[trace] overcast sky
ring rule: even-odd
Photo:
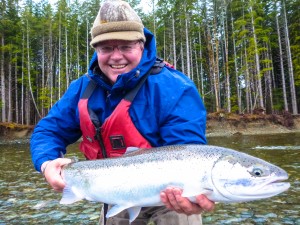
[[[152,0],[141,0],[140,4],[141,6],[141,7],[145,13],[151,12],[150,11],[152,7]],[[47,0],[50,2],[48,3],[54,4],[58,1],[56,0]],[[41,0],[35,0],[34,1],[38,2]],[[71,2],[73,1],[71,0],[70,0]]]

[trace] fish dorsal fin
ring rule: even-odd
[[[85,198],[84,197],[75,191],[66,186],[63,191],[63,195],[61,201],[60,199],[60,204],[71,204],[73,203],[81,200]]]

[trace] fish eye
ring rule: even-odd
[[[253,170],[248,172],[253,176],[258,177],[262,177],[263,175],[263,171],[259,168],[253,168]]]

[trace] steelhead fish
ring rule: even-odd
[[[62,176],[66,184],[60,204],[70,204],[83,199],[110,204],[114,206],[108,211],[106,218],[111,217],[126,209],[128,210],[131,222],[137,217],[142,207],[157,206],[163,205],[160,199],[160,192],[169,187],[177,187],[183,189],[183,196],[193,201],[197,195],[204,194],[211,200],[217,202],[242,202],[271,197],[285,191],[290,187],[289,183],[280,181],[288,179],[288,175],[284,170],[261,159],[227,148],[205,145],[175,145],[146,149],[141,149],[118,158],[113,158],[102,160],[82,161],[68,164],[63,168]]]

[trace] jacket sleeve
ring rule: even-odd
[[[175,70],[165,68],[158,74],[149,76],[146,83],[142,87],[138,94],[135,98],[132,106],[130,109],[130,113],[132,120],[139,131],[151,144],[154,147],[166,145],[185,144],[206,144],[206,139],[205,135],[206,129],[206,110],[197,89],[192,81],[185,75]]]
[[[159,131],[162,141],[162,145],[181,144],[188,144],[192,143],[203,144],[207,143],[205,134],[206,130],[206,110],[196,87],[192,81],[183,74],[173,71],[174,78],[168,81],[163,92],[160,93],[166,93],[160,105],[159,120],[160,126]]]
[[[47,116],[40,120],[33,132],[30,143],[30,147],[31,155],[34,166],[37,171],[41,171],[40,170],[42,163],[48,160],[53,160],[57,158],[62,157],[66,152],[66,146],[76,141],[81,137],[81,133],[78,116],[77,115],[77,107],[82,87],[83,78],[80,78],[72,83],[60,100],[55,103],[49,112]]]

